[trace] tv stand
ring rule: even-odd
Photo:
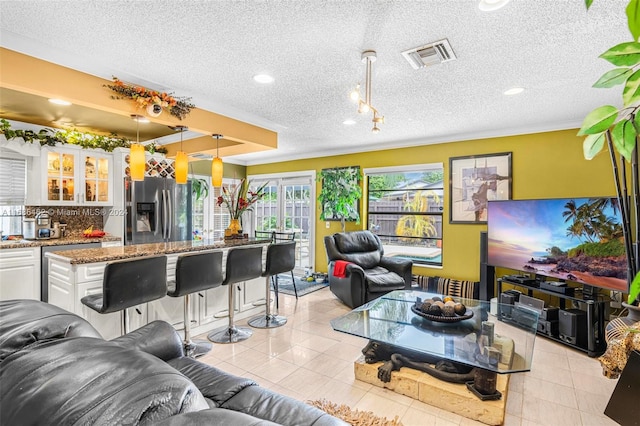
[[[587,353],[589,357],[594,357],[602,355],[606,349],[606,344],[604,336],[605,325],[604,327],[606,307],[609,301],[595,290],[591,286],[592,292],[587,291],[583,293],[579,291],[562,293],[557,291],[541,288],[539,282],[529,283],[521,283],[516,280],[510,280],[508,275],[497,279],[497,294],[501,295],[503,291],[503,283],[525,290],[528,296],[534,297],[534,293],[540,293],[549,295],[558,298],[558,305],[561,310],[565,310],[567,302],[577,302],[586,313],[586,345],[581,345],[569,343],[555,336],[538,331],[537,334]],[[503,317],[500,311],[501,304],[498,304],[498,320],[508,322],[509,320]],[[573,289],[573,287],[567,287],[566,284],[560,288],[566,288]]]

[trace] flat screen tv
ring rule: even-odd
[[[509,200],[490,201],[487,208],[488,244],[488,264],[497,267],[502,267],[526,273],[581,283],[586,285],[624,292],[628,292],[627,261],[623,240],[621,215],[616,198],[563,198],[561,199]]]

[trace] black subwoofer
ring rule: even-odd
[[[559,338],[567,343],[582,347],[586,347],[587,339],[586,340],[587,334],[586,312],[578,309],[559,310]]]

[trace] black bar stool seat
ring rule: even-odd
[[[227,256],[225,278],[222,284],[229,286],[228,296],[229,300],[229,319],[228,326],[224,329],[220,331],[214,331],[207,335],[208,339],[216,343],[234,343],[248,339],[253,333],[251,329],[246,327],[236,327],[234,323],[235,300],[236,288],[235,283],[253,279],[261,276],[262,270],[262,246],[257,247],[239,247],[229,249]]]
[[[136,258],[111,262],[107,263],[104,272],[102,293],[90,295],[81,298],[81,303],[101,314],[123,311],[123,334],[130,332],[127,312],[128,308],[164,297],[167,291],[166,268],[166,256],[160,255],[150,257]]]
[[[179,256],[176,264],[175,281],[168,281],[167,295],[171,297],[184,297],[184,339],[183,343],[185,354],[190,357],[199,357],[209,352],[212,348],[212,344],[207,341],[191,341],[191,333],[190,296],[194,293],[211,289],[221,286],[223,281],[222,266],[223,254],[220,250],[216,252],[190,253]]]
[[[296,241],[287,241],[289,242],[276,243],[269,245],[267,251],[265,271],[261,275],[266,278],[266,315],[260,315],[253,318],[248,321],[249,325],[256,328],[273,328],[282,326],[288,321],[285,317],[270,313],[270,278],[275,275],[293,270],[295,266],[295,251]],[[276,289],[276,299],[278,296]]]

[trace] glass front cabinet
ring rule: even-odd
[[[112,180],[113,158],[112,154],[91,150],[55,147],[50,149],[42,149],[41,154],[41,180],[44,184],[42,186],[42,204],[51,205],[94,205],[99,206],[112,204]]]

